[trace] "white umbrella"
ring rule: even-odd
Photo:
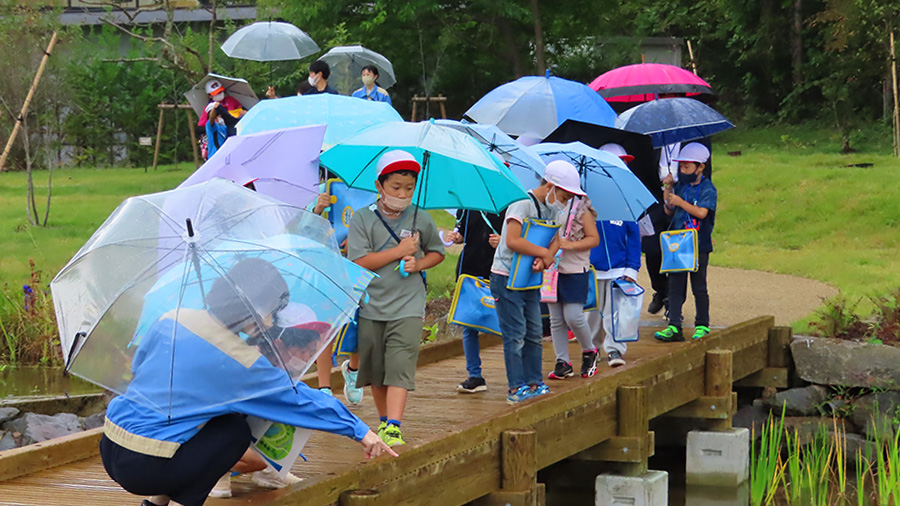
[[[241,28],[229,37],[221,47],[224,53],[230,57],[258,61],[277,61],[301,59],[319,51],[318,45],[304,32],[290,23],[280,22],[263,21],[254,23]]]
[[[248,110],[259,102],[259,99],[247,81],[242,79],[229,77],[210,73],[188,91],[184,95],[198,116],[202,115],[203,111],[210,101],[209,97],[205,90],[206,83],[214,79],[219,81],[225,89],[226,94],[238,100],[244,108]]]
[[[359,45],[341,46],[332,48],[319,59],[329,64],[331,71],[329,82],[352,83],[347,87],[355,89],[359,87],[359,80],[363,67],[373,64],[378,70],[378,84],[383,88],[388,88],[394,84],[396,80],[392,64],[387,58],[376,52]]]

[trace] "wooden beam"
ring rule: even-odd
[[[649,422],[647,388],[640,386],[621,386],[617,388],[616,401],[618,414],[617,423],[617,435],[621,437],[646,439],[649,431]],[[640,445],[643,450],[636,461],[623,464],[622,473],[629,475],[636,476],[647,472],[649,452],[645,442]]]
[[[762,370],[752,374],[739,380],[735,381],[734,386],[743,387],[770,387],[783,389],[788,387],[788,369],[781,367],[767,367]]]
[[[665,417],[680,418],[698,418],[716,420],[726,420],[730,419],[732,412],[731,401],[732,397],[729,395],[721,397],[712,397],[706,396],[699,398],[669,412],[664,415]]]
[[[769,330],[768,337],[768,366],[771,368],[789,368],[793,366],[792,356],[790,350],[790,346],[792,339],[792,327],[782,326],[780,327],[774,327]]]
[[[632,436],[628,437],[614,437],[582,452],[569,457],[574,460],[632,463],[640,463],[654,454],[654,441],[653,432],[648,432],[647,436],[641,437]]]
[[[715,418],[719,421],[711,427],[715,430],[723,430],[730,429],[732,425],[732,394],[734,377],[733,372],[733,354],[731,350],[712,350],[706,352],[705,385],[705,393],[707,397],[727,397],[727,404],[724,418]]]
[[[102,435],[102,427],[59,438],[18,448],[0,452],[0,482],[5,481],[49,468],[74,462],[97,455],[99,442]]]
[[[339,506],[380,506],[383,504],[379,492],[375,490],[365,489],[345,491],[340,494],[339,501]]]

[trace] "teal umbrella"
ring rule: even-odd
[[[416,205],[424,209],[466,209],[497,213],[516,201],[528,198],[525,190],[510,170],[498,158],[487,151],[477,140],[462,132],[427,121],[418,123],[392,122],[373,126],[341,142],[325,152],[320,158],[320,164],[339,176],[351,187],[375,191],[377,161],[384,152],[401,149],[413,154],[422,166],[413,200]]]

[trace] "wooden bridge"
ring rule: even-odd
[[[650,431],[650,419],[667,417],[704,419],[706,428],[729,429],[736,400],[732,384],[786,387],[791,328],[774,326],[773,317],[760,317],[713,333],[699,342],[657,343],[646,328],[640,342],[629,345],[626,366],[611,370],[603,361],[595,378],[549,382],[552,393],[515,406],[507,405],[502,347],[498,338],[482,336],[482,361],[489,392],[463,396],[456,392],[456,384],[466,376],[461,344],[458,340],[422,348],[415,392],[411,395],[403,425],[407,445],[398,447],[399,457],[366,461],[359,445],[343,437],[316,432],[303,451],[310,462],[299,462],[292,471],[305,479],[291,488],[271,491],[259,489],[242,476],[233,480],[234,498],[207,500],[210,505],[437,505],[545,505],[545,484],[537,482],[539,469],[543,475],[570,462],[595,475],[597,470],[614,468],[618,473],[643,473],[654,450],[654,433]],[[105,474],[97,450],[100,433],[96,429],[61,439],[0,453],[0,505],[138,505],[141,500],[125,492]],[[374,427],[377,416],[369,394],[355,412]],[[552,370],[554,360],[552,347],[545,343],[543,371]],[[342,385],[339,371],[334,370],[332,385],[339,392]]]

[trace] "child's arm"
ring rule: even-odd
[[[667,202],[669,206],[681,208],[695,218],[700,219],[705,219],[709,211],[709,208],[699,207],[689,203],[680,197],[672,193],[669,197]],[[667,214],[672,214],[667,207],[666,209]]]
[[[596,226],[596,222],[591,213],[584,213],[584,229],[585,237],[577,241],[570,241],[564,238],[559,239],[559,248],[563,250],[580,251],[590,250],[599,245],[600,240],[599,233]]]
[[[426,253],[423,258],[418,259],[413,256],[406,256],[402,258],[405,262],[404,266],[404,270],[409,273],[427,270],[441,263],[444,259],[445,255],[438,252],[432,251]]]
[[[553,258],[554,254],[549,249],[538,246],[521,237],[522,223],[514,219],[507,219],[506,225],[507,229],[506,243],[508,248],[514,252],[517,252],[523,255],[533,256],[542,260],[545,266],[553,263]]]
[[[415,235],[402,239],[398,245],[392,248],[378,252],[372,252],[354,260],[355,263],[369,270],[374,271],[379,269],[395,261],[401,260],[405,257],[410,257],[414,255],[418,249],[418,234],[413,234]]]

